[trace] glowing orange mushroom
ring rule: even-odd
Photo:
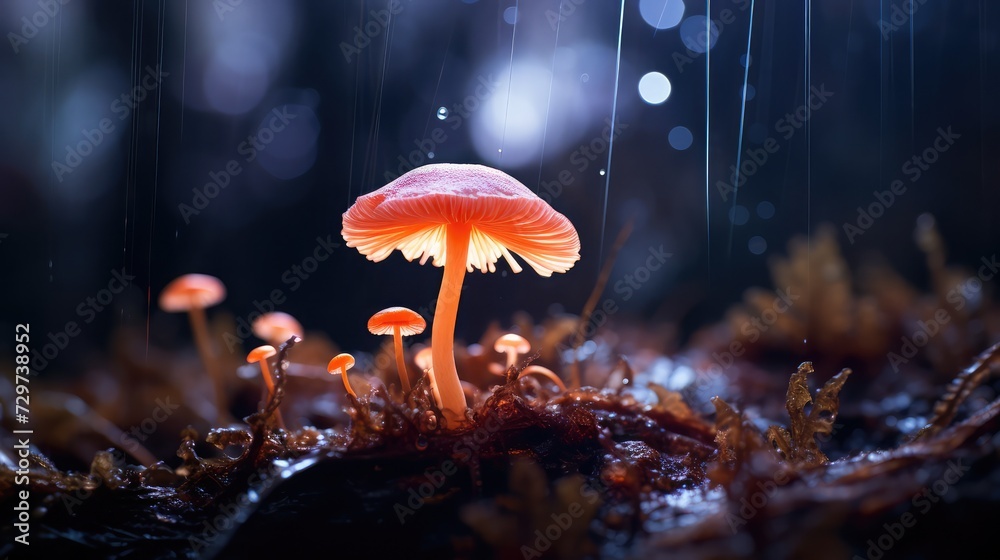
[[[522,270],[512,254],[517,254],[542,277],[569,270],[579,258],[579,236],[570,221],[518,181],[501,171],[480,165],[432,164],[408,172],[380,189],[360,197],[344,215],[342,234],[348,247],[355,247],[371,261],[382,261],[397,248],[405,258],[444,267],[444,273],[435,311],[432,332],[433,368],[443,404],[442,411],[450,425],[464,424],[467,404],[457,372],[453,350],[456,316],[465,274],[473,269],[493,272],[497,261],[502,256],[516,274]]]
[[[328,372],[332,374],[339,370],[341,371],[342,381],[348,394],[356,399],[357,395],[351,386],[348,378],[347,371],[355,365],[355,359],[351,354],[343,353],[332,358],[328,364]]]
[[[212,276],[200,274],[189,274],[178,277],[168,284],[160,294],[159,303],[161,309],[168,312],[188,312],[189,318],[196,345],[201,359],[213,383],[217,412],[221,415],[228,415],[228,404],[226,399],[223,380],[216,365],[208,331],[205,308],[216,305],[226,298],[226,289],[221,280]]]
[[[402,336],[410,336],[422,333],[426,326],[425,320],[417,313],[405,307],[391,307],[378,312],[371,317],[368,323],[368,328],[371,333],[377,335],[385,335],[392,334],[394,339],[394,347],[398,373],[404,392],[408,393],[411,389],[405,364],[402,343]]]
[[[303,331],[302,325],[292,316],[283,312],[270,312],[262,315],[253,322],[252,328],[254,335],[272,345],[277,347],[286,342],[293,336],[302,337]]]
[[[268,359],[274,356],[277,352],[273,346],[268,345],[264,345],[254,349],[247,355],[247,363],[259,363],[261,371],[267,390],[267,402],[274,398],[275,388],[274,380],[269,367]],[[279,409],[275,409],[274,414],[275,421],[280,428],[286,429]]]

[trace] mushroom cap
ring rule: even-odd
[[[295,318],[288,314],[283,312],[270,312],[262,315],[255,320],[252,325],[253,332],[259,339],[270,341],[286,341],[293,335],[301,337],[303,333],[303,327]]]
[[[216,305],[226,298],[226,288],[219,278],[202,274],[187,274],[177,278],[168,284],[160,294],[159,303],[162,310],[169,312],[179,312],[188,311],[193,308],[204,308]]]
[[[399,326],[401,336],[409,336],[422,333],[426,327],[426,322],[419,314],[405,307],[390,307],[378,312],[371,317],[368,323],[368,328],[371,333],[377,335],[393,334],[394,328]]]
[[[276,349],[272,346],[268,345],[263,345],[254,349],[247,355],[247,363],[256,363],[262,360],[265,360],[273,356],[277,353]]]
[[[355,247],[370,260],[377,262],[385,259],[394,249],[399,249],[405,258],[411,261],[419,257],[422,265],[430,258],[434,267],[446,264],[446,236],[448,224],[468,224],[471,228],[466,268],[494,272],[497,261],[502,255],[515,273],[522,269],[511,253],[519,255],[540,275],[549,276],[554,272],[565,272],[579,260],[580,241],[577,232],[568,219],[514,178],[501,171],[481,165],[465,164],[430,164],[411,170],[378,190],[362,196],[344,213],[342,234],[348,247]]]
[[[528,352],[531,348],[530,343],[524,338],[514,333],[508,333],[498,338],[495,343],[494,348],[497,352],[507,352],[510,348],[520,354]]]
[[[327,369],[329,373],[333,373],[338,370],[341,370],[344,374],[355,365],[355,359],[351,354],[345,353],[341,353],[332,358],[328,364],[328,368]]]

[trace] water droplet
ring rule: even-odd
[[[590,78],[588,73],[583,73],[580,78],[581,82],[583,82],[585,83],[589,81]]]
[[[426,437],[422,434],[417,437],[415,444],[417,450],[422,451],[426,450],[428,446],[428,441]]]
[[[49,269],[53,267],[53,261],[50,259],[48,262]]]
[[[440,120],[444,120],[448,117],[449,113],[448,109],[446,107],[442,106],[437,110],[437,118]]]
[[[498,153],[502,153],[502,148],[498,148]]]
[[[599,172],[599,175],[604,176],[606,175],[606,171],[605,169],[601,169]]]

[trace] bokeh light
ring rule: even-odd
[[[685,6],[683,0],[640,0],[639,5],[640,14],[645,22],[651,26],[659,30],[672,28],[678,25],[683,17]]]
[[[760,255],[764,253],[767,249],[767,242],[763,237],[758,235],[750,238],[748,242],[748,248],[751,253],[755,255]]]
[[[672,147],[677,150],[687,150],[692,144],[693,140],[693,136],[691,132],[687,127],[681,126],[676,126],[668,133],[668,140],[671,146]]]
[[[668,78],[660,72],[650,72],[642,76],[639,82],[638,87],[640,95],[644,101],[650,104],[660,104],[667,100],[671,92],[672,87]]]
[[[702,15],[695,15],[684,20],[681,24],[680,29],[680,33],[683,44],[690,50],[697,53],[704,53],[715,46],[720,32],[716,24],[712,22],[709,24],[707,18]],[[707,30],[705,25],[710,25],[710,32]]]

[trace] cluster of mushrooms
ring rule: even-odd
[[[468,422],[466,391],[457,372],[453,348],[455,324],[464,275],[474,270],[495,272],[497,262],[502,256],[516,274],[523,270],[512,254],[517,254],[542,277],[569,270],[579,258],[580,238],[569,220],[515,179],[498,170],[479,165],[431,164],[412,170],[383,187],[362,197],[344,214],[342,234],[348,247],[354,247],[370,261],[379,262],[397,250],[407,259],[445,268],[434,315],[430,345],[413,358],[424,371],[447,428],[459,428]],[[217,408],[225,411],[223,375],[213,361],[204,308],[220,303],[227,292],[218,278],[190,273],[171,282],[160,295],[160,307],[167,312],[188,312],[198,351],[214,385]],[[391,307],[374,314],[367,324],[371,334],[393,336],[398,376],[404,393],[410,393],[411,385],[405,362],[402,337],[422,334],[427,324],[419,314],[404,307]],[[303,333],[302,327],[293,317],[279,311],[262,315],[252,324],[255,335],[271,343],[251,350],[246,361],[259,364],[269,399],[276,386],[267,360],[276,355],[275,346]],[[516,371],[518,355],[530,351],[526,339],[512,333],[498,338],[494,349],[507,355],[506,368],[494,363],[489,372],[497,375],[534,374],[548,377],[563,391],[565,387],[555,372],[534,364]],[[344,352],[330,359],[327,369],[331,374],[340,374],[349,397],[357,399],[346,372],[356,364],[353,356]],[[278,410],[273,417],[276,426],[285,427]]]

